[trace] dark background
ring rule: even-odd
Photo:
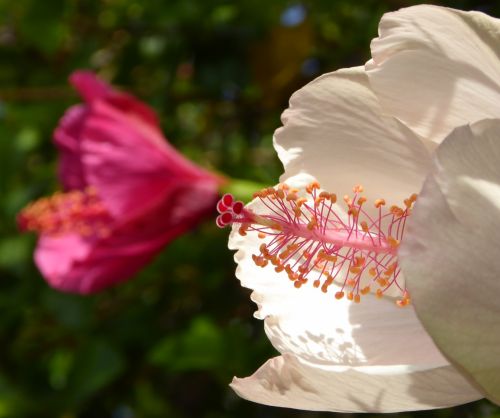
[[[173,243],[148,267],[130,282],[92,297],[69,296],[49,289],[31,262],[36,237],[17,233],[14,220],[17,211],[27,202],[58,189],[55,173],[56,154],[50,136],[64,110],[78,99],[65,80],[75,68],[89,68],[152,105],[158,111],[167,137],[180,151],[201,165],[237,178],[274,185],[282,169],[270,141],[291,93],[319,74],[342,67],[360,65],[369,58],[369,41],[376,35],[378,19],[385,12],[419,2],[330,0],[294,2],[279,0],[244,0],[231,2],[211,0],[66,0],[0,0],[0,417],[104,418],[176,417],[225,418],[327,417],[327,413],[304,412],[262,406],[239,399],[227,386],[233,375],[249,376],[268,358],[276,354],[265,336],[262,323],[251,316],[255,307],[235,277],[232,256],[226,245],[228,232],[216,229],[212,219]],[[400,417],[500,417],[500,410],[486,401],[447,410],[396,414]],[[440,3],[463,9],[478,9],[500,17],[496,2],[452,1]]]

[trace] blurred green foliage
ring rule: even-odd
[[[378,20],[384,12],[419,2],[398,0],[375,1],[325,0],[294,2],[282,0],[243,0],[231,2],[219,0],[48,0],[0,0],[0,418],[21,417],[83,418],[198,417],[202,418],[257,417],[319,417],[327,414],[270,408],[240,400],[227,386],[233,375],[248,376],[275,352],[263,333],[262,323],[251,318],[255,307],[235,278],[232,255],[226,248],[227,232],[218,230],[211,221],[173,243],[134,280],[98,295],[86,298],[58,293],[47,287],[31,261],[35,238],[17,234],[14,215],[26,202],[58,189],[55,174],[56,155],[50,136],[63,112],[76,98],[65,79],[76,68],[90,68],[154,106],[161,118],[165,134],[178,149],[198,163],[229,176],[274,185],[282,169],[272,148],[271,138],[290,94],[315,76],[340,67],[362,64],[369,56],[369,40],[375,36]],[[500,411],[485,401],[449,410],[403,414],[399,417],[500,417]],[[499,17],[499,6],[475,1],[450,1],[443,4],[465,9],[480,8]],[[239,192],[247,195],[253,184],[239,183]]]

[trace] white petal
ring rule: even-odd
[[[231,385],[238,395],[249,400],[268,405],[307,410],[342,412],[391,412],[449,407],[479,399],[481,395],[468,384],[466,380],[450,366],[435,368],[410,368],[403,366],[365,367],[315,367],[300,361],[292,355],[285,355],[268,360],[253,376],[241,379],[235,378]]]
[[[379,27],[379,37],[372,41],[372,59],[366,66],[371,85],[386,112],[398,118],[421,135],[438,143],[455,127],[489,117],[497,117],[500,113],[500,21],[478,12],[465,12],[436,6],[420,5],[383,15]]]
[[[382,116],[380,107],[376,98],[370,89],[367,78],[362,68],[351,68],[322,76],[307,85],[292,96],[290,100],[290,107],[282,115],[283,127],[275,131],[275,147],[285,167],[285,173],[282,180],[303,172],[313,175],[325,190],[336,193],[340,196],[352,193],[352,186],[359,184],[365,186],[365,196],[373,199],[382,197],[392,204],[400,204],[402,200],[420,189],[430,162],[428,152],[420,139],[407,128],[392,118]]]
[[[408,224],[408,229],[400,253],[400,259],[414,305],[421,320],[440,348],[450,360],[470,375],[486,392],[491,400],[500,403],[500,235],[500,120],[488,120],[454,130],[438,149],[433,172],[427,180]]]
[[[238,250],[234,258],[238,264],[236,275],[243,286],[253,289],[252,300],[256,302],[259,308],[256,317],[265,320],[265,331],[276,349],[283,353],[293,353],[305,360],[318,364],[359,365],[411,364],[440,365],[448,364],[420,324],[412,307],[400,308],[392,300],[378,300],[372,295],[365,295],[359,305],[345,299],[339,300],[335,299],[336,286],[332,285],[326,294],[308,283],[299,289],[295,288],[285,273],[276,273],[271,265],[264,268],[256,266],[251,257],[252,254],[259,254],[259,246],[262,241],[257,238],[255,233],[250,232],[244,237],[239,235],[235,227],[230,237],[229,248]],[[258,201],[249,206],[258,212]]]

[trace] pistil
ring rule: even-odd
[[[354,196],[343,197],[345,210],[339,205],[335,194],[320,190],[320,185],[313,181],[302,192],[282,183],[275,188],[267,188],[253,195],[262,209],[257,212],[227,194],[219,202],[217,208],[220,214],[217,220],[218,226],[237,225],[241,236],[253,231],[263,241],[259,248],[260,252],[252,256],[256,265],[264,268],[272,264],[276,272],[285,272],[298,289],[311,280],[313,286],[326,293],[333,282],[341,286],[334,296],[338,299],[345,297],[358,303],[363,295],[373,292],[377,297],[398,296],[397,305],[404,306],[411,302],[401,278],[397,257],[397,251],[404,232],[406,220],[416,199],[416,194],[404,200],[404,207],[392,206],[387,209],[385,199],[376,199],[369,210],[367,200],[362,194],[362,186],[353,187]]]

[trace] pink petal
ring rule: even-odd
[[[199,182],[197,183],[179,183],[174,193],[149,212],[131,222],[127,222],[113,227],[111,235],[106,238],[84,238],[71,234],[53,237],[45,235],[40,238],[35,254],[35,260],[42,274],[51,286],[63,291],[84,294],[93,293],[126,280],[135,274],[172,240],[194,226],[212,212],[217,198],[217,184],[213,182]]]
[[[58,170],[60,180],[63,186],[64,190],[83,189],[87,184],[81,158],[81,147],[80,138],[88,110],[86,106],[81,105],[77,105],[68,109],[60,121],[54,133],[54,142],[60,153],[59,166]]]
[[[200,180],[214,182],[214,177],[185,159],[166,143],[160,132],[136,118],[132,118],[103,102],[96,102],[91,107],[82,139],[83,162],[89,183],[96,187],[102,199],[112,214],[116,216],[134,217],[156,205],[170,195],[170,189],[181,183],[195,182]]]
[[[108,101],[111,105],[125,113],[133,114],[137,117],[141,118],[144,122],[155,126],[159,128],[158,118],[155,113],[151,108],[134,97],[124,92],[120,92],[113,89],[113,87],[97,77],[93,72],[84,70],[79,70],[72,73],[70,77],[70,82],[81,95],[85,102],[90,103],[96,100],[103,100]]]
[[[113,92],[112,87],[97,77],[93,72],[86,70],[77,70],[71,74],[69,80],[86,102],[90,102],[94,100],[103,99]]]

